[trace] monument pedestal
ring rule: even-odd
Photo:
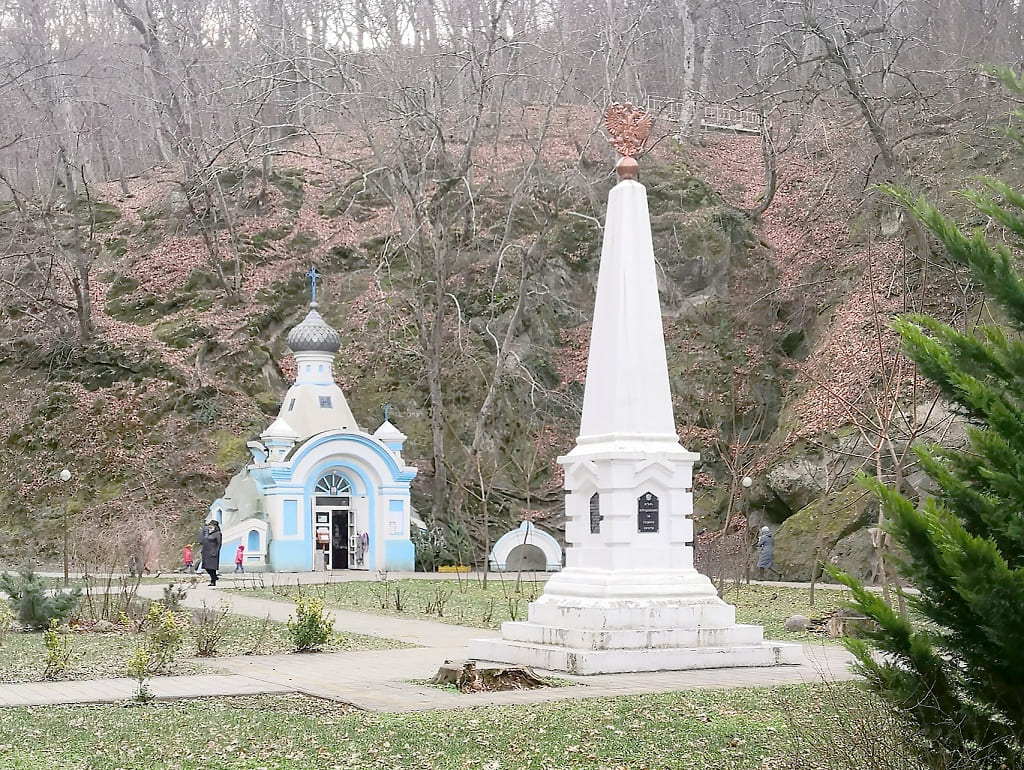
[[[770,666],[789,664],[799,665],[802,661],[802,649],[797,645],[768,641],[756,646],[646,648],[606,650],[588,650],[561,646],[532,644],[503,639],[499,640],[475,640],[470,644],[469,653],[472,658],[483,661],[499,661],[503,663],[527,666],[540,670],[556,671],[579,675]]]
[[[677,442],[618,435],[579,441],[576,448],[558,461],[565,467],[566,511],[567,568],[549,578],[542,595],[529,605],[527,621],[502,623],[501,638],[470,641],[469,657],[584,675],[606,673],[764,666],[802,663],[802,646],[764,640],[761,626],[736,624],[734,607],[720,599],[711,580],[692,567],[692,467],[698,456],[683,449]]]
[[[529,605],[527,622],[503,622],[500,639],[471,640],[468,654],[475,659],[497,661],[583,675],[607,673],[761,666],[802,663],[802,646],[764,640],[761,626],[735,624],[735,608],[718,598],[709,579],[693,570],[663,571],[623,570],[609,571],[568,568],[552,578],[543,595]],[[603,589],[604,597],[584,596]],[[568,587],[575,595],[560,592]]]

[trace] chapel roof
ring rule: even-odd
[[[263,440],[270,439],[283,439],[292,441],[296,440],[300,437],[285,420],[278,416],[271,424],[260,436]]]
[[[384,442],[393,441],[404,442],[407,436],[400,431],[387,418],[377,429],[372,436]]]
[[[290,331],[287,337],[287,344],[290,350],[294,353],[309,351],[335,353],[340,349],[340,337],[337,331],[325,322],[316,309],[317,304],[313,302],[307,315],[301,322]]]

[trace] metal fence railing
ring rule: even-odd
[[[679,122],[684,115],[697,113],[700,130],[754,134],[763,134],[765,119],[763,113],[753,110],[743,110],[719,104],[707,103],[700,103],[696,100],[687,100],[655,96],[647,96],[645,107],[654,117],[672,122]]]

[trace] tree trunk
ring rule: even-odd
[[[444,306],[445,300],[443,258],[438,255],[438,251],[443,248],[439,238],[435,237],[434,282],[426,363],[430,409],[430,418],[434,474],[432,512],[435,520],[443,520],[447,509],[448,489],[447,469],[445,459],[444,422],[445,413],[442,383],[442,357],[444,349]]]
[[[682,70],[680,80],[680,98],[683,104],[679,117],[679,138],[694,142],[696,136],[696,129],[699,122],[695,75],[696,75],[696,27],[689,6],[688,0],[677,0],[676,4],[682,29]]]

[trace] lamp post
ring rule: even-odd
[[[743,489],[743,511],[745,519],[744,554],[744,574],[747,585],[750,585],[750,560],[749,549],[750,545],[749,504],[749,490],[753,483],[753,479],[749,476],[743,476],[740,483]]]
[[[68,558],[69,546],[69,533],[68,506],[67,495],[65,494],[63,502],[63,567],[64,585],[66,588],[69,584]],[[64,485],[71,479],[72,475],[68,468],[63,468],[59,474],[59,479]]]

